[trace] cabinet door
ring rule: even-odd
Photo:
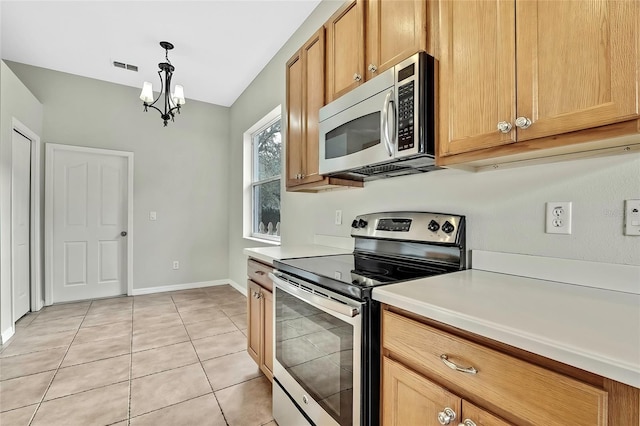
[[[303,136],[304,154],[302,183],[306,183],[323,180],[319,173],[319,109],[324,105],[325,95],[325,31],[322,27],[302,48],[304,93],[303,100]]]
[[[461,399],[425,378],[391,359],[384,357],[383,362],[382,407],[382,424],[386,426],[397,426],[416,425],[435,426],[440,425],[438,415],[449,407],[456,415],[456,420],[451,419],[451,425],[458,422],[461,406]]]
[[[332,101],[360,84],[364,81],[364,0],[354,0],[337,11],[325,24],[327,39],[327,102]]]
[[[400,1],[392,0],[372,0],[366,3],[367,10],[366,15],[366,76],[367,80],[372,78],[404,59],[421,50],[426,50],[427,37],[426,16],[427,1],[421,0]]]
[[[517,114],[530,119],[532,123],[529,128],[518,130],[518,141],[564,133],[632,119],[638,116],[638,70],[640,35],[638,16],[639,1],[582,0],[552,1],[516,1],[517,39]]]
[[[300,50],[287,62],[286,69],[286,91],[287,113],[286,154],[286,187],[299,184],[298,178],[303,172],[303,63]]]
[[[464,426],[470,426],[475,424],[477,426],[512,426],[511,424],[480,408],[465,400],[462,400],[462,407],[461,416],[458,422]],[[469,420],[474,423],[464,423]]]
[[[247,296],[248,334],[248,345],[247,349],[249,354],[259,366],[260,364],[260,359],[262,335],[262,316],[260,303],[260,299],[254,296],[255,294],[259,294],[261,287],[253,281],[249,280],[247,282],[248,296]]]
[[[509,2],[500,0],[481,1],[443,0],[440,4],[440,69],[439,92],[440,103],[439,154],[443,156],[476,150],[515,142],[515,131],[502,133],[496,128],[499,122],[512,123],[515,113],[516,96],[515,89],[515,5],[513,1]]]
[[[263,289],[261,298],[263,306],[263,339],[264,337],[263,361],[261,368],[267,377],[272,378],[273,376],[273,297],[272,293],[265,289]]]

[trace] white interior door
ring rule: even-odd
[[[13,294],[13,321],[18,320],[30,310],[30,230],[31,144],[31,140],[14,130],[12,137],[12,189],[11,194],[12,204],[12,268]]]
[[[52,178],[53,182],[52,219],[53,230],[51,274],[52,278],[52,303],[58,302],[115,296],[127,293],[127,274],[126,237],[120,234],[127,231],[128,197],[128,177],[127,158],[122,156],[70,150],[55,150],[54,154]]]

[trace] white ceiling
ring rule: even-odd
[[[98,0],[70,1],[14,1],[0,0],[1,39],[0,52],[4,59],[140,88],[144,81],[152,81],[155,91],[159,90],[158,63],[165,61],[165,51],[158,45],[163,39],[174,44],[175,48],[169,52],[169,59],[175,68],[172,84],[183,84],[186,98],[226,106],[230,106],[321,1],[313,0],[150,1],[102,1]],[[117,68],[111,64],[114,60],[139,66],[138,73]]]

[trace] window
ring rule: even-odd
[[[282,146],[280,109],[279,107],[245,133],[245,141],[250,143],[250,204],[250,210],[251,224],[249,236],[255,238],[276,241],[280,241],[280,204],[281,182],[281,150]]]

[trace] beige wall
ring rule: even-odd
[[[11,174],[13,118],[15,118],[37,135],[42,136],[43,107],[37,99],[6,65],[3,60],[0,64],[0,219],[0,332],[6,336],[13,326],[12,311],[11,264]]]
[[[102,148],[134,152],[134,242],[133,265],[134,289],[200,282],[228,278],[228,187],[227,183],[229,150],[228,135],[229,108],[188,100],[182,113],[165,128],[157,112],[153,110],[145,113],[139,100],[139,89],[21,64],[8,62],[15,73],[44,105],[43,142]],[[149,221],[149,211],[157,211],[157,221]],[[180,270],[172,270],[172,260],[180,260]]]
[[[407,210],[437,211],[465,214],[468,221],[467,243],[469,248],[625,264],[640,264],[640,239],[622,235],[623,199],[640,197],[640,154],[630,154],[623,156],[582,160],[473,174],[454,170],[446,170],[367,183],[364,188],[312,194],[282,193],[282,239],[285,244],[312,243],[316,234],[348,238],[351,219],[357,214],[380,211]],[[231,278],[240,283],[245,283],[246,267],[242,248],[259,245],[242,237],[242,224],[237,213],[242,207],[242,133],[274,106],[285,101],[285,62],[323,23],[342,3],[324,1],[320,5],[239,98],[231,108],[230,192],[229,205],[230,216],[229,271]],[[552,235],[544,233],[545,201],[573,201],[573,235]],[[343,226],[333,225],[335,209],[343,210]]]

